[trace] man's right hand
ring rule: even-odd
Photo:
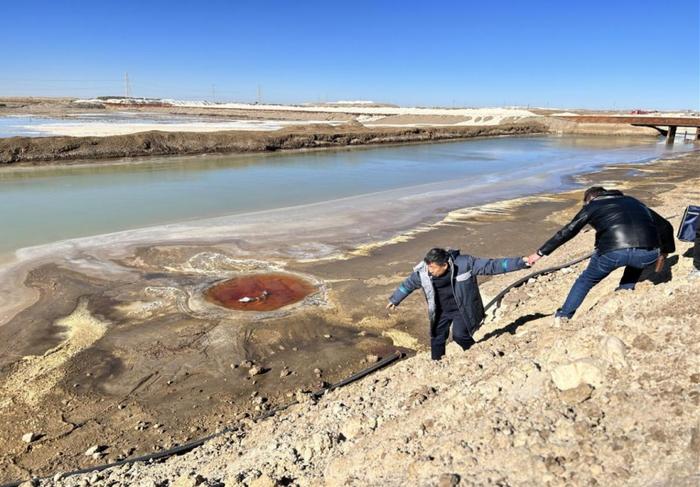
[[[530,265],[531,266],[535,264],[542,256],[536,252],[525,258],[529,266]]]
[[[390,302],[386,305],[386,309],[390,311],[395,310],[397,306]]]

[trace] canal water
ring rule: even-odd
[[[370,207],[375,229],[410,224],[410,219],[422,219],[452,209],[504,198],[557,190],[573,185],[569,176],[608,164],[650,160],[669,153],[690,150],[692,146],[680,144],[669,147],[652,139],[600,137],[534,137],[494,138],[444,143],[296,153],[156,158],[120,164],[101,164],[66,167],[4,168],[0,171],[0,257],[6,257],[18,249],[64,240],[142,228],[221,219],[231,222],[256,220],[256,212],[264,212],[268,216],[279,210],[279,224],[312,225],[311,217],[322,227],[319,215],[325,212],[329,222],[343,213]],[[371,233],[371,228],[361,228],[365,217],[356,219],[356,231]],[[267,218],[264,225],[275,226],[275,220]],[[307,206],[314,209],[314,213],[304,213]],[[267,228],[256,230],[263,235]]]

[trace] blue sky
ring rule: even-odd
[[[84,97],[124,93],[123,74],[128,71],[133,95],[184,98],[253,101],[260,85],[263,102],[298,102],[366,99],[406,105],[475,106],[522,105],[554,107],[700,109],[700,9],[698,0],[557,2],[551,1],[350,1],[147,1],[2,0],[0,39],[0,96],[35,95]]]

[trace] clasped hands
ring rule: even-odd
[[[536,252],[528,256],[522,258],[528,265],[529,266],[533,266],[537,261],[543,257],[543,256]]]

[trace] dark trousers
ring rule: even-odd
[[[454,341],[464,350],[466,350],[476,343],[470,335],[468,329],[467,324],[464,318],[459,312],[450,314],[438,314],[436,318],[436,322],[431,340],[431,356],[433,360],[438,360],[445,355],[446,345],[450,329],[450,325],[452,325],[452,333]]]
[[[700,222],[698,222],[695,239],[694,250],[694,257],[693,261],[695,269],[700,270]]]

